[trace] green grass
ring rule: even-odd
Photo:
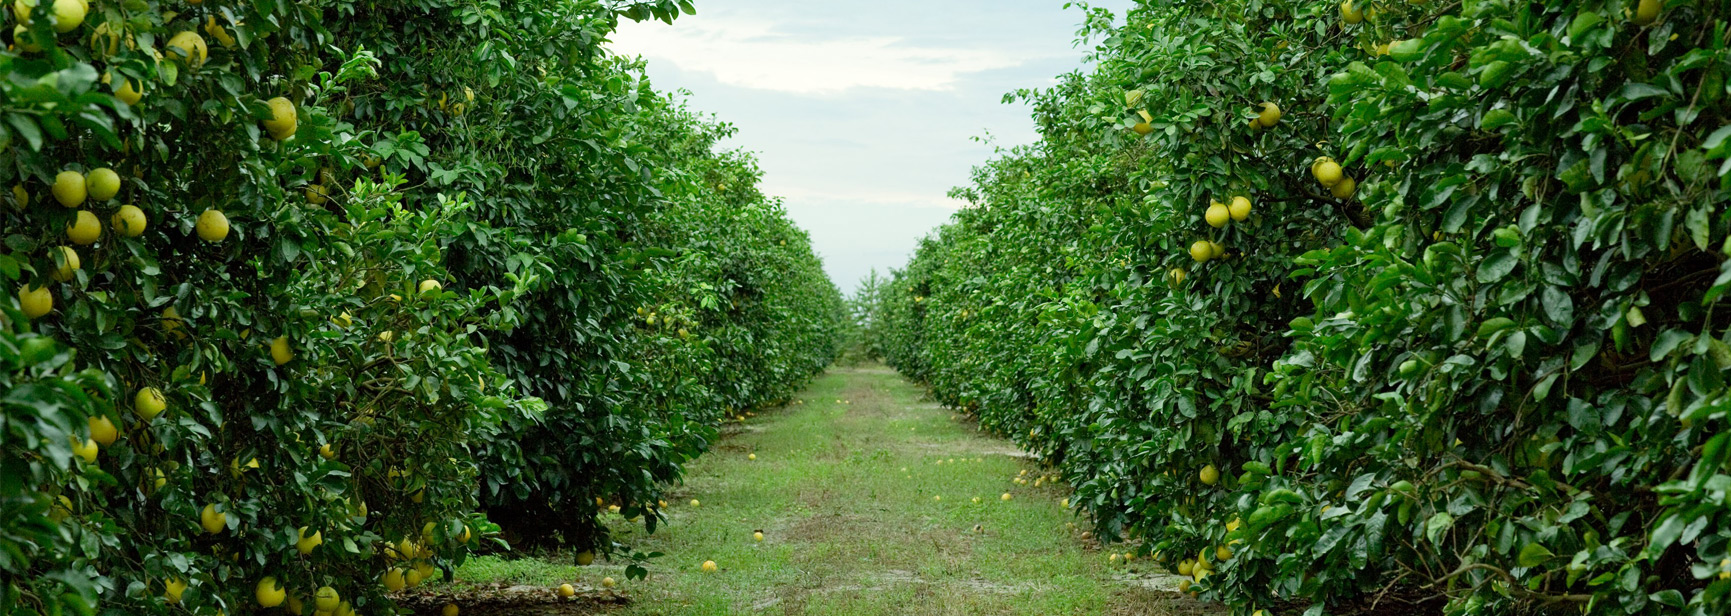
[[[669,497],[669,523],[651,536],[616,515],[609,518],[618,537],[640,550],[665,553],[651,563],[648,580],[626,582],[621,562],[579,568],[538,560],[475,559],[458,572],[459,583],[505,582],[540,585],[574,581],[598,587],[602,576],[613,576],[634,603],[617,611],[627,615],[742,614],[761,612],[816,615],[925,614],[1084,614],[1168,612],[1166,596],[1118,580],[1104,553],[1089,548],[1070,523],[1078,521],[1059,502],[1066,496],[1059,486],[1032,487],[1038,468],[1003,441],[985,436],[920,397],[921,391],[880,366],[831,370],[787,407],[729,428],[731,435],[688,469],[686,482]],[[704,575],[699,565],[713,559],[721,571]],[[1011,482],[1026,469],[1030,485]],[[751,533],[761,528],[766,540],[755,542]]]

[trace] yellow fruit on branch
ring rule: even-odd
[[[1169,283],[1174,286],[1182,285],[1187,276],[1185,270],[1176,267],[1169,270],[1168,275]]]
[[[58,256],[55,270],[52,275],[55,280],[65,282],[72,280],[75,272],[81,269],[81,262],[76,251],[70,247],[60,246],[55,250]]]
[[[172,604],[178,604],[184,592],[188,585],[185,580],[178,578],[170,578],[165,581],[165,591],[163,596],[167,603]]]
[[[207,504],[205,508],[201,511],[200,518],[201,525],[206,532],[210,534],[220,534],[226,527],[226,513],[217,511],[214,504]]]
[[[116,172],[109,168],[104,167],[91,171],[85,180],[86,184],[86,191],[89,198],[98,201],[108,201],[118,194],[121,187],[120,178]]]
[[[190,30],[179,32],[169,40],[165,47],[171,50],[170,57],[181,60],[190,68],[196,69],[204,64],[208,57],[208,46],[201,36]]]
[[[1198,240],[1191,245],[1190,250],[1190,254],[1196,263],[1205,263],[1213,257],[1212,244],[1205,240]]]
[[[76,456],[88,463],[95,463],[99,452],[99,448],[95,440],[91,439],[81,440],[74,436],[70,438],[72,451]]]
[[[141,209],[133,205],[128,204],[121,207],[111,216],[111,225],[115,232],[124,237],[140,237],[148,225],[147,217]]]
[[[1247,219],[1251,212],[1252,205],[1248,198],[1241,196],[1235,196],[1228,207],[1231,218],[1236,221],[1243,221]]]
[[[324,586],[317,589],[314,595],[315,609],[326,612],[335,612],[341,602],[340,595],[331,586]]]
[[[1207,465],[1200,470],[1198,475],[1200,480],[1207,485],[1213,485],[1217,483],[1220,475],[1218,470],[1212,465]]]
[[[318,451],[319,456],[327,460],[333,460],[336,456],[334,449],[330,443],[322,444]]]
[[[419,283],[418,288],[419,294],[423,296],[438,292],[442,290],[442,285],[439,281],[428,279]]]
[[[51,190],[57,201],[65,207],[72,208],[81,205],[87,197],[87,184],[84,175],[76,171],[69,170],[58,173]]]
[[[95,214],[87,210],[79,210],[75,215],[74,221],[66,227],[66,233],[69,240],[78,245],[88,245],[93,243],[101,237],[101,225]]]
[[[230,232],[230,224],[225,214],[217,209],[207,209],[198,217],[195,227],[196,232],[199,238],[208,242],[222,242]]]
[[[112,421],[106,416],[98,415],[87,418],[87,424],[93,440],[102,446],[106,447],[115,443],[119,435],[118,429]]]
[[[1652,24],[1657,18],[1663,8],[1663,4],[1662,0],[1641,0],[1638,4],[1634,15],[1633,22],[1638,25],[1644,26]]]
[[[1213,202],[1208,208],[1205,213],[1205,221],[1211,226],[1215,228],[1222,228],[1228,224],[1230,220],[1230,215],[1227,205],[1217,202]]]
[[[49,290],[44,287],[33,287],[27,284],[18,288],[18,296],[21,309],[27,318],[34,320],[48,314],[53,308],[53,297]]]
[[[1259,124],[1264,127],[1271,128],[1275,126],[1283,116],[1282,110],[1274,102],[1263,102],[1257,118]]]
[[[1349,199],[1354,196],[1356,189],[1356,182],[1352,177],[1343,177],[1330,188],[1332,195],[1340,199]]]
[[[159,389],[152,387],[147,387],[138,391],[134,400],[134,412],[147,423],[162,413],[166,408],[166,402],[163,394]]]
[[[143,95],[140,83],[135,80],[123,77],[121,85],[114,91],[114,96],[119,100],[129,105],[135,105],[141,100]]]
[[[1322,158],[1312,165],[1312,172],[1314,177],[1325,187],[1331,188],[1339,182],[1343,176],[1343,172],[1341,168],[1337,163],[1330,159]]]
[[[204,31],[219,42],[223,47],[232,48],[236,45],[236,41],[222,26],[217,23],[215,16],[209,16],[204,26]]]
[[[322,531],[314,531],[311,535],[307,535],[308,527],[302,526],[297,531],[297,538],[296,547],[298,552],[302,555],[308,555],[322,543]]]
[[[296,106],[289,99],[282,97],[276,97],[266,101],[272,117],[263,121],[264,126],[271,137],[278,141],[283,141],[293,136],[298,131],[298,120]]]
[[[1340,13],[1344,22],[1350,25],[1355,25],[1361,23],[1364,19],[1365,15],[1362,9],[1358,8],[1352,0],[1345,0],[1339,6]]]
[[[398,568],[391,568],[384,573],[382,577],[382,583],[388,592],[398,592],[402,590],[406,587],[406,578],[404,572]]]
[[[261,608],[272,608],[282,604],[287,598],[286,590],[282,586],[274,577],[267,576],[261,579],[255,587],[255,598]]]
[[[12,193],[16,207],[21,211],[27,209],[30,201],[29,192],[20,184],[15,184],[12,189]]]
[[[1211,258],[1220,258],[1225,256],[1226,252],[1222,244],[1210,241],[1209,244]]]

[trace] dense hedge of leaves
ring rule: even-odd
[[[271,577],[297,613],[312,614],[320,586],[339,594],[338,614],[388,612],[387,587],[444,574],[484,542],[542,531],[541,511],[557,513],[551,539],[611,552],[594,519],[610,503],[644,514],[686,461],[704,451],[725,414],[777,402],[834,358],[844,308],[803,235],[755,187],[759,173],[750,157],[713,150],[729,129],[688,111],[653,89],[637,66],[600,49],[620,17],[670,19],[690,5],[676,2],[224,1],[195,2],[24,0],[3,5],[9,49],[0,54],[0,275],[8,284],[0,309],[0,613],[251,613],[275,601]],[[524,524],[505,533],[487,517]]]
[[[1105,11],[1091,10],[1085,34],[1099,37],[1095,69],[1019,97],[1034,103],[1042,140],[989,162],[960,194],[974,204],[921,246],[869,316],[879,354],[1060,468],[1105,537],[1126,537],[1171,569],[1189,574],[1186,589],[1237,608],[1307,611],[1416,602],[1459,612],[1723,613],[1731,603],[1731,428],[1727,424],[1731,330],[1717,302],[1730,287],[1731,107],[1726,104],[1731,35],[1724,3],[1607,0],[1324,3],[1320,1],[1144,2],[1117,26]],[[1248,216],[1207,218],[1211,202],[1248,198]],[[1334,180],[1326,156],[1357,186]]]

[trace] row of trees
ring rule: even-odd
[[[613,505],[655,527],[662,490],[714,439],[720,420],[783,399],[835,357],[846,309],[803,235],[756,187],[760,173],[749,156],[714,149],[731,128],[697,115],[653,88],[638,65],[600,48],[621,18],[671,20],[691,5],[670,0],[296,2],[19,0],[5,3],[7,51],[0,53],[0,240],[0,273],[9,288],[0,321],[0,613],[248,613],[285,604],[296,614],[386,613],[389,590],[447,573],[473,550],[506,537],[607,553],[617,549],[596,519]]]
[[[1100,40],[1092,70],[1011,98],[1032,103],[1042,140],[991,160],[958,195],[973,203],[922,245],[878,295],[866,337],[890,363],[992,428],[1012,436],[1063,472],[1103,537],[1124,537],[1186,579],[1185,589],[1249,612],[1418,603],[1457,612],[1723,613],[1731,603],[1731,430],[1727,425],[1731,322],[1717,302],[1730,286],[1731,110],[1726,103],[1731,41],[1724,3],[1657,0],[1402,2],[1238,0],[1141,4],[1122,20],[1092,8],[1083,34]]]

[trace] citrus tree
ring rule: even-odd
[[[1186,579],[1183,588],[1245,611],[1414,602],[1464,614],[1526,609],[1719,613],[1731,588],[1724,396],[1726,326],[1713,317],[1724,284],[1726,116],[1723,6],[1649,2],[1468,3],[1320,2],[1146,3],[1120,22],[1092,9],[1083,33],[1100,39],[1093,71],[1068,76],[1052,89],[1012,96],[1032,103],[1042,140],[990,161],[959,194],[975,204],[923,245],[874,310],[889,361],[993,428],[1014,436],[1064,472],[1104,537],[1124,537]]]
[[[11,291],[0,309],[0,612],[239,613],[283,606],[298,614],[388,610],[390,592],[448,572],[473,549],[506,535],[480,512],[515,512],[514,494],[556,502],[578,528],[595,528],[596,496],[628,497],[640,506],[706,445],[726,404],[740,410],[776,401],[833,358],[837,298],[802,235],[753,189],[756,168],[711,150],[718,129],[653,91],[638,66],[600,48],[620,17],[671,19],[690,4],[670,2],[104,2],[21,0],[4,4],[9,48],[0,55],[0,184],[9,187],[0,211],[0,273]],[[742,361],[694,377],[703,361],[655,362],[668,332],[643,332],[636,311],[651,298],[702,299],[704,284],[756,276],[784,284],[757,290],[774,311],[712,314],[716,329],[744,328],[752,340],[673,337],[678,355],[779,353],[769,369]],[[785,241],[726,276],[676,268],[678,257]],[[749,200],[730,203],[706,190],[700,171],[733,168]],[[752,366],[753,387],[718,394]],[[731,225],[685,222],[736,211]],[[694,238],[669,232],[689,223],[709,235]],[[593,532],[568,539],[597,546]]]

